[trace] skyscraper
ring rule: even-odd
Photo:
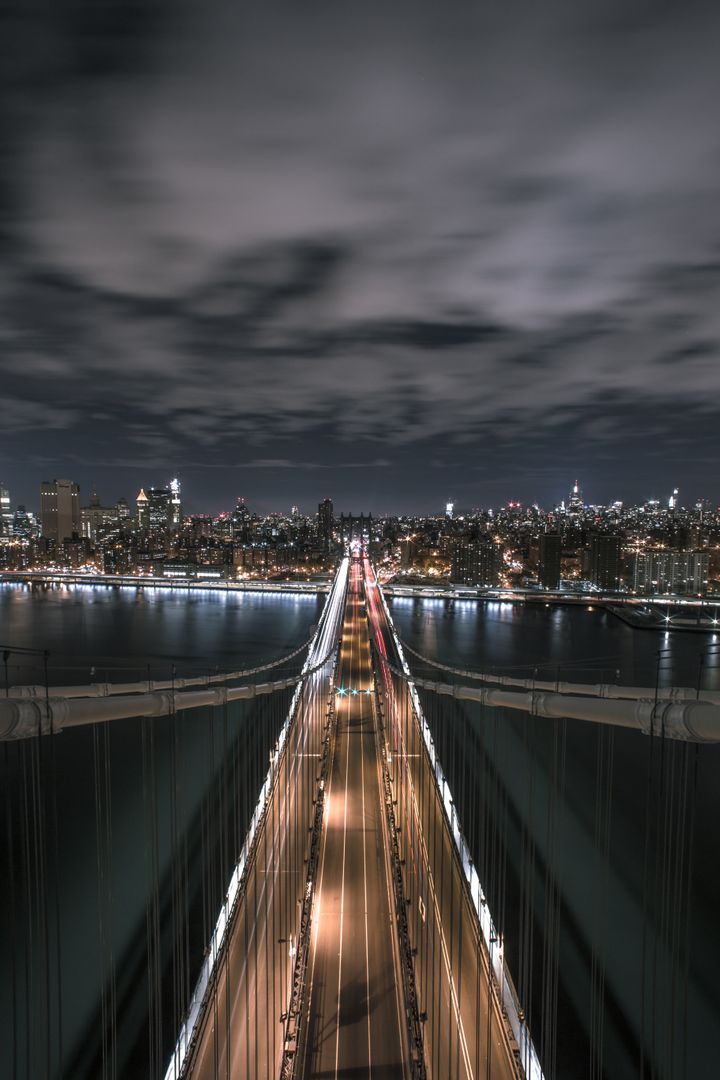
[[[0,536],[8,537],[12,534],[13,516],[11,509],[11,501],[9,489],[0,482]]]
[[[149,528],[153,532],[163,531],[172,528],[173,512],[173,494],[170,487],[157,488],[153,487],[147,491]]]
[[[23,539],[29,539],[33,536],[36,526],[33,515],[29,513],[24,505],[19,505],[16,510],[13,517],[13,534],[16,538]]]
[[[333,501],[329,498],[325,498],[318,506],[318,537],[322,542],[325,553],[329,552],[333,536],[334,518]]]
[[[540,584],[546,589],[557,589],[560,583],[561,567],[561,554],[562,542],[560,534],[550,533],[540,535],[539,550],[539,562],[538,573]]]
[[[179,479],[175,478],[170,481],[170,527],[174,530],[179,529],[182,522],[181,488]]]
[[[136,512],[138,528],[144,530],[149,529],[149,500],[143,488],[141,488],[136,498]]]
[[[596,534],[591,537],[589,557],[589,576],[591,581],[600,588],[613,591],[619,589],[620,575],[620,561],[621,541],[619,536],[600,534]]]
[[[41,484],[41,528],[43,536],[59,543],[80,535],[81,525],[80,502],[80,492],[78,484],[69,480],[43,480]]]
[[[582,492],[580,486],[580,482],[576,480],[568,499],[568,512],[571,513],[579,514],[583,511],[584,507]]]

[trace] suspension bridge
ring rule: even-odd
[[[689,918],[697,747],[720,742],[720,691],[703,689],[626,687],[513,678],[443,665],[400,641],[369,559],[360,552],[342,560],[312,639],[279,660],[231,672],[120,683],[6,685],[0,716],[6,775],[7,946],[3,959],[5,1016],[11,1016],[7,1041],[12,1077],[150,1076],[164,1080],[281,1077],[527,1078],[568,1076],[560,1028],[577,1026],[593,1078],[623,1075],[614,1046],[626,1042],[638,1076],[681,1077],[693,1059],[688,1012],[714,1031],[713,1007],[689,973]],[[62,928],[57,833],[58,735],[86,737],[95,809],[97,927]],[[148,877],[140,925],[121,955],[113,928],[133,913],[119,906],[114,862],[133,837],[120,833],[114,815],[110,732],[134,729],[141,759],[143,820],[138,823]],[[610,901],[614,733],[630,729],[649,749],[641,891]],[[574,794],[567,773],[567,725],[584,720],[596,741],[592,866],[563,812]],[[99,1003],[87,1022],[101,1036],[67,1045],[62,1006],[90,937],[100,973]],[[612,956],[611,935],[642,967],[638,988],[629,985]],[[193,774],[201,756],[198,716],[205,716],[211,783],[203,788]],[[587,968],[588,1002],[574,1009],[567,990]],[[572,925],[577,938],[561,944],[560,923]],[[578,929],[589,912],[589,953]],[[546,739],[534,746],[533,726],[545,724]],[[609,927],[609,903],[622,924]],[[597,870],[600,890],[586,894]]]

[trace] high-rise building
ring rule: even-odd
[[[329,552],[333,537],[334,519],[333,501],[329,498],[325,498],[318,506],[318,536],[322,543],[325,553]]]
[[[250,541],[252,516],[247,506],[243,497],[237,497],[236,506],[232,514],[231,519],[233,537],[237,540],[247,544]]]
[[[136,512],[138,528],[146,531],[149,527],[149,499],[142,487],[136,498]]]
[[[8,537],[12,535],[13,517],[11,506],[11,499],[9,489],[0,482],[0,537]]]
[[[577,514],[582,513],[584,506],[582,493],[579,481],[576,480],[568,499],[568,512]]]
[[[560,583],[562,542],[561,535],[554,533],[545,533],[540,535],[539,550],[539,558],[538,575],[540,583],[545,589],[557,589]]]
[[[80,498],[80,490],[78,484],[69,480],[43,480],[41,484],[41,530],[44,537],[60,543],[64,541],[79,537],[81,529]]]
[[[19,505],[16,510],[13,517],[13,526],[12,530],[13,536],[19,539],[31,539],[37,530],[35,520],[33,515],[27,511],[25,505]]]
[[[118,525],[118,513],[117,506],[102,506],[97,492],[95,490],[90,494],[89,505],[81,508],[81,528],[83,537],[95,543],[104,531],[116,529]]]
[[[147,491],[149,529],[153,532],[163,531],[172,528],[174,510],[173,503],[173,493],[170,487],[157,488],[151,487]]]
[[[451,581],[458,584],[489,587],[498,585],[503,563],[501,546],[493,541],[462,541],[454,545],[452,552]]]
[[[705,552],[681,551],[640,552],[633,556],[631,568],[632,572],[633,592],[644,595],[670,594],[675,595],[704,595],[707,590],[709,565],[709,554]]]
[[[604,590],[615,591],[619,588],[620,578],[620,561],[621,541],[620,537],[608,534],[596,534],[591,537],[589,556],[589,578],[595,585]]]
[[[181,485],[179,479],[175,478],[170,481],[170,528],[175,531],[179,529],[182,523]]]

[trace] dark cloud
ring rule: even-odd
[[[497,5],[489,10],[458,3],[312,7],[283,4],[241,11],[216,0],[205,5],[30,0],[7,14],[0,52],[3,68],[0,229],[4,262],[0,293],[0,358],[4,404],[0,444],[18,488],[35,483],[30,462],[45,456],[61,471],[108,468],[142,480],[145,469],[209,469],[219,479],[205,489],[216,504],[232,496],[234,466],[280,499],[286,473],[312,498],[313,474],[322,469],[357,498],[412,500],[438,501],[451,483],[477,503],[525,471],[527,489],[514,494],[549,499],[570,469],[588,469],[611,497],[611,462],[645,439],[654,456],[635,453],[616,477],[619,496],[641,495],[661,467],[673,469],[678,438],[697,448],[697,477],[686,463],[684,473],[711,495],[718,491],[712,467],[720,418],[720,237],[713,232],[720,184],[720,141],[713,111],[720,83],[714,48],[720,17],[712,4],[578,3]],[[357,461],[388,461],[363,488]],[[438,466],[432,491],[425,484],[430,461],[453,461],[457,479]]]

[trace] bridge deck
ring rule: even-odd
[[[397,1080],[405,1075],[405,1029],[399,987],[385,827],[373,711],[372,682],[368,634],[362,598],[362,577],[359,561],[353,559],[341,649],[339,683],[348,693],[338,697],[336,744],[326,806],[326,825],[321,856],[310,968],[309,1017],[305,1048],[304,1077],[367,1077]]]
[[[398,801],[397,814],[402,826],[401,853],[404,858],[404,881],[412,944],[416,949],[415,972],[420,1004],[427,1014],[424,1030],[425,1057],[429,1076],[438,1080],[485,1080],[516,1080],[519,1074],[495,993],[490,988],[489,958],[463,883],[463,877],[423,741],[404,684],[395,685],[385,669],[383,691],[386,704],[387,734],[393,749],[394,793]],[[379,601],[369,561],[364,562],[370,622],[385,651],[392,652],[392,636]]]

